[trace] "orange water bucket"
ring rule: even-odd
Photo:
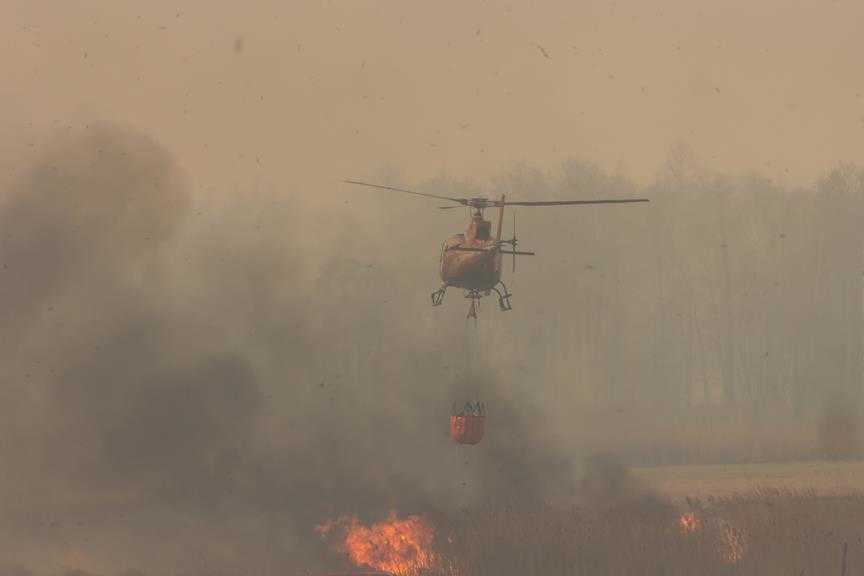
[[[456,443],[473,445],[478,443],[483,439],[484,431],[485,417],[478,415],[452,415],[450,421],[450,436]]]

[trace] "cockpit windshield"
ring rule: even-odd
[[[476,239],[481,240],[487,240],[490,238],[491,224],[489,221],[481,221],[477,223],[476,235]]]

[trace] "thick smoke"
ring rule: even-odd
[[[0,485],[4,498],[2,565],[33,567],[38,573],[70,568],[113,574],[125,569],[197,573],[215,569],[281,570],[325,566],[333,561],[326,545],[315,540],[315,524],[349,512],[373,519],[391,510],[452,515],[461,507],[502,500],[527,502],[544,498],[534,465],[542,466],[546,481],[569,476],[566,466],[553,475],[548,453],[536,447],[540,428],[530,423],[536,410],[525,400],[525,415],[516,407],[526,395],[500,396],[494,371],[482,364],[479,345],[454,335],[465,330],[417,334],[422,318],[382,303],[382,290],[400,290],[402,257],[377,234],[357,233],[348,220],[319,227],[288,198],[260,188],[240,199],[194,198],[187,179],[169,154],[151,139],[131,131],[104,125],[59,135],[3,197],[2,296],[4,473]],[[480,457],[451,445],[445,433],[452,402],[482,398],[494,412],[489,450]],[[351,242],[370,253],[367,263],[345,255]],[[310,240],[303,230],[318,230]]]
[[[843,393],[851,410],[821,420],[851,422],[840,431],[844,455],[852,453],[860,362],[853,349],[860,340],[860,292],[856,292],[860,177],[852,169],[836,172],[810,191],[786,190],[757,178],[736,179],[706,175],[679,154],[650,188],[639,190],[625,178],[574,161],[552,176],[521,167],[501,177],[493,192],[532,197],[652,196],[650,209],[520,212],[519,226],[542,255],[519,262],[513,312],[500,315],[486,299],[478,323],[466,322],[462,295],[451,289],[441,310],[429,310],[428,292],[435,288],[436,242],[464,223],[412,199],[344,189],[345,204],[323,214],[302,206],[297,194],[260,185],[224,193],[195,191],[192,179],[158,143],[133,131],[104,125],[56,135],[1,196],[0,309],[2,348],[0,518],[0,565],[50,574],[69,568],[107,575],[135,569],[149,573],[279,572],[337,567],[340,561],[313,532],[316,524],[348,513],[375,521],[391,510],[423,513],[447,520],[476,507],[528,507],[557,502],[612,506],[651,496],[617,462],[737,461],[763,455],[820,455],[818,425],[825,390]],[[456,447],[446,435],[452,405],[481,399],[488,406],[487,436],[479,447]],[[420,187],[457,196],[490,193],[478,185],[440,178]],[[836,445],[836,427],[822,430],[821,442]],[[776,430],[786,444],[775,446],[763,431]],[[822,338],[793,328],[807,325]],[[817,318],[812,303],[824,300]],[[595,451],[607,457],[585,461]]]

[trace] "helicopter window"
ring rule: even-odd
[[[490,236],[491,223],[487,221],[483,221],[478,224],[476,232],[476,238],[480,240],[488,240]]]

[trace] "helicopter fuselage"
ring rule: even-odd
[[[501,281],[501,254],[497,240],[490,235],[492,223],[475,214],[465,233],[452,236],[445,241],[442,248],[440,267],[440,276],[445,285],[469,290],[490,291]]]
[[[478,241],[469,244],[465,241],[464,235],[460,234],[452,237],[445,241],[441,259],[440,277],[446,285],[460,288],[485,291],[493,288],[501,280],[501,254],[495,247],[495,241]],[[453,248],[464,248],[466,247],[489,250],[485,252],[470,252],[453,250]]]

